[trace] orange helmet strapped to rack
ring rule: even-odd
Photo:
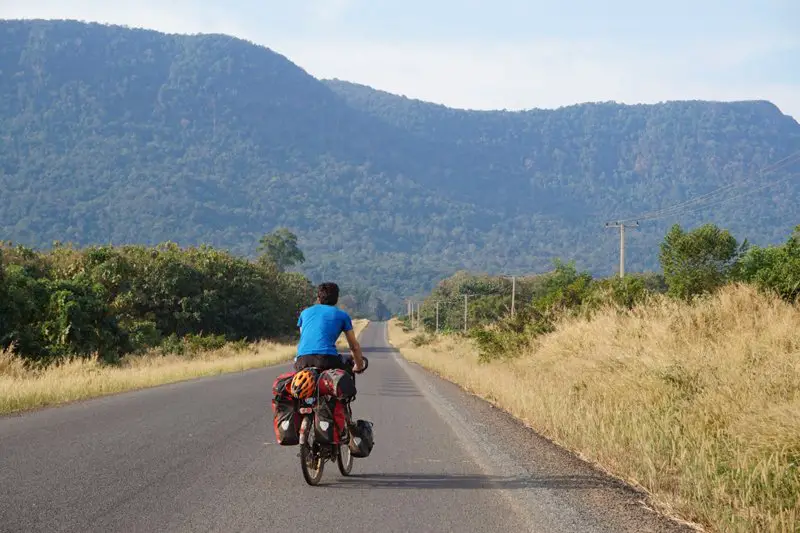
[[[315,372],[307,368],[296,373],[291,382],[290,388],[290,392],[292,396],[298,399],[305,399],[310,397],[313,395],[316,388],[317,376]]]

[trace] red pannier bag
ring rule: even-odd
[[[323,371],[319,376],[318,381],[318,391],[321,396],[329,396],[343,400],[353,398],[356,394],[355,382],[351,374],[341,369],[332,369]]]
[[[297,408],[297,402],[291,395],[289,389],[290,384],[295,372],[290,372],[278,376],[273,384],[273,396],[272,400],[273,418],[273,428],[276,438],[278,444],[284,446],[290,446],[299,444],[299,438],[301,418]]]
[[[336,399],[320,396],[317,404],[315,408],[314,420],[315,440],[322,444],[344,444],[349,442],[349,433],[347,428],[344,404]]]
[[[273,383],[272,392],[273,398],[293,399],[290,392],[290,387],[292,379],[296,373],[295,371],[291,371],[282,374],[277,377]]]

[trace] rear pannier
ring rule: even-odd
[[[273,384],[273,396],[272,400],[273,418],[273,428],[276,438],[278,444],[284,446],[299,445],[299,433],[301,418],[297,408],[297,402],[291,395],[289,391],[289,387],[295,372],[288,372],[277,377]]]
[[[318,381],[318,391],[321,396],[330,396],[342,400],[352,399],[356,394],[355,380],[351,374],[341,369],[332,369],[321,372]]]

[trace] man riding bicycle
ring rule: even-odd
[[[295,372],[289,387],[292,397],[312,403],[315,390],[321,393],[315,409],[313,425],[314,431],[309,433],[308,425],[311,409],[307,407],[298,433],[298,441],[300,445],[304,476],[307,482],[312,485],[318,483],[322,471],[319,465],[312,477],[309,473],[312,464],[323,464],[326,456],[319,456],[320,451],[307,446],[307,436],[311,435],[315,443],[321,442],[334,445],[334,454],[327,458],[336,458],[343,474],[347,475],[352,467],[352,457],[368,457],[375,442],[371,422],[363,420],[353,420],[350,403],[355,396],[355,380],[344,379],[348,374],[352,377],[366,369],[368,361],[364,358],[349,315],[336,307],[339,296],[339,287],[334,283],[323,283],[318,287],[316,304],[302,311],[298,320],[300,339],[294,365]],[[335,343],[343,331],[355,360],[345,360],[338,354]],[[280,435],[282,419],[278,417],[275,424],[276,435]],[[343,369],[345,373],[337,372],[338,378],[325,370]],[[342,447],[348,451],[346,460],[341,454]],[[323,372],[318,379],[315,369]]]
[[[344,311],[336,307],[339,297],[339,286],[335,283],[324,283],[318,286],[316,304],[302,311],[298,320],[298,326],[300,330],[300,339],[294,365],[295,370],[299,371],[309,367],[315,367],[320,370],[339,369],[355,372],[359,372],[364,369],[364,361],[360,345],[353,330],[352,321],[349,315]],[[336,348],[336,342],[342,332],[344,332],[355,362],[352,368],[342,359]]]

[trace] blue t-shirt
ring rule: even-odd
[[[297,324],[301,329],[300,341],[298,347],[297,357],[308,355],[339,355],[335,345],[338,338],[343,331],[353,330],[352,321],[348,314],[334,306],[317,304],[302,311]]]

